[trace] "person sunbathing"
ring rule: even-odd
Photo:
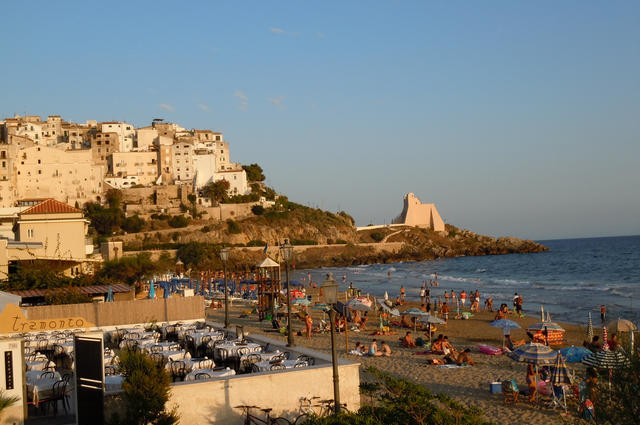
[[[405,336],[406,337],[402,338],[401,343],[404,347],[411,348],[415,348],[416,346],[415,342],[414,342],[410,331],[408,331]]]
[[[442,344],[443,336],[441,333],[433,343],[432,342],[431,348],[431,352],[434,354],[444,354]]]
[[[470,355],[470,349],[466,348],[463,352],[458,355],[457,358],[456,364],[460,366],[467,365],[473,366],[475,364],[474,363]]]
[[[392,353],[390,347],[386,341],[383,341],[381,344],[381,348],[380,350],[376,352],[376,356],[387,356],[387,357],[391,356]]]
[[[408,317],[407,315],[403,315],[401,321],[401,326],[404,327],[409,328],[413,327],[413,324],[408,321]]]
[[[442,350],[446,355],[448,352],[452,352],[456,351],[455,349],[449,341],[447,336],[444,336],[442,340]]]

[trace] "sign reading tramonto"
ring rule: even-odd
[[[21,309],[17,306],[13,304],[8,304],[0,315],[0,333],[30,332],[85,328],[96,326],[81,317],[39,319],[27,319]]]

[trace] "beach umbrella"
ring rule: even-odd
[[[364,302],[364,299],[360,298],[354,298],[347,302],[346,305],[349,308],[353,310],[364,311],[370,311],[371,309],[371,304],[369,300],[369,303]]]
[[[429,339],[431,343],[432,338],[431,333],[431,324],[445,324],[446,322],[436,316],[429,314],[426,316],[421,316],[417,318],[417,320],[423,322],[427,323],[427,331],[429,335]]]
[[[554,322],[548,321],[544,321],[542,322],[538,322],[528,327],[526,330],[534,334],[534,341],[538,342],[543,341],[547,344],[554,345],[561,344],[564,339],[565,330],[561,326]]]
[[[507,355],[512,359],[516,361],[531,364],[535,366],[536,373],[535,384],[537,389],[537,371],[538,365],[552,365],[556,360],[557,356],[557,352],[546,345],[532,342],[519,347]]]
[[[302,305],[306,306],[310,305],[311,301],[310,301],[306,298],[297,298],[293,300],[292,299],[292,304],[295,305]]]
[[[610,347],[608,343],[608,339],[607,330],[606,326],[604,327],[603,328],[603,343],[602,348],[604,351],[608,351],[610,348]]]
[[[615,350],[613,351],[609,350],[607,351],[598,351],[587,356],[582,359],[583,364],[600,369],[617,369],[625,366],[630,362],[622,350]]]
[[[593,337],[593,327],[591,313],[590,311],[588,314],[588,321],[586,333],[587,335],[587,341],[590,343],[592,341]]]
[[[550,381],[553,387],[561,387],[565,384],[569,385],[573,383],[572,382],[569,372],[561,354],[558,353],[556,361],[552,369]],[[567,409],[566,404],[566,397],[565,392],[563,387],[562,389],[562,402],[557,397],[555,389],[552,391],[553,397],[552,405],[556,406],[561,404],[564,409],[566,414]]]
[[[153,281],[151,281],[150,284],[150,289],[148,294],[148,298],[150,299],[154,299],[155,297],[155,289]]]
[[[387,291],[385,291],[384,298],[385,301],[389,299]]]
[[[429,316],[430,316],[430,314],[421,310],[417,308],[411,308],[401,313],[403,315],[407,315],[416,318],[414,322],[414,332],[416,332],[417,326],[417,319],[421,317],[425,318]]]
[[[607,329],[611,332],[615,333],[624,332],[632,332],[638,330],[635,324],[628,320],[619,318],[607,324]]]
[[[377,299],[378,304],[379,304],[382,309],[383,310],[389,314],[395,316],[400,316],[400,311],[396,308],[391,308],[387,305],[385,304],[385,300]]]
[[[330,306],[328,304],[322,303],[317,303],[311,307],[311,309],[316,310],[321,310],[323,314],[322,320],[324,321],[325,319],[325,313],[330,310]]]
[[[500,328],[503,330],[502,346],[505,347],[504,340],[505,335],[509,335],[511,329],[522,328],[519,324],[514,321],[507,319],[501,319],[495,320],[488,324],[493,327]]]
[[[106,298],[106,302],[112,302],[114,301],[114,297],[113,292],[111,284],[108,288],[108,292]]]
[[[588,356],[593,353],[585,347],[579,347],[572,346],[570,347],[563,348],[559,350],[560,354],[564,357],[566,362],[571,363],[577,363],[582,361],[584,357]]]
[[[170,298],[170,283],[168,282],[163,282],[163,298],[165,299]]]
[[[557,352],[546,345],[532,342],[519,347],[507,355],[512,359],[516,361],[536,365],[549,365],[553,364],[557,356]]]

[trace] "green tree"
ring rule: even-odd
[[[91,202],[85,204],[83,210],[85,215],[90,221],[93,228],[101,235],[105,235],[110,236],[120,228],[125,219],[124,212],[118,207],[112,207],[106,208],[98,203]]]
[[[604,377],[599,380],[598,395],[596,402],[596,418],[598,422],[616,424],[640,424],[640,385],[640,354],[636,348],[631,354],[628,358],[629,362],[626,366],[612,371],[611,380],[611,385],[609,386],[608,378]]]
[[[177,413],[177,409],[167,410],[166,405],[169,398],[171,378],[165,369],[157,366],[147,355],[136,351],[123,351],[120,356],[120,369],[125,378],[122,385],[124,405],[124,413],[123,417],[116,416],[111,419],[111,423],[136,425],[159,424],[173,424],[178,422],[179,417]]]
[[[211,246],[198,242],[192,241],[180,246],[177,251],[176,256],[184,263],[186,268],[193,267],[197,267],[205,264],[207,260],[215,255],[214,251]]]
[[[247,177],[248,182],[260,182],[265,180],[265,176],[263,173],[263,169],[256,163],[248,165],[244,165],[241,167],[245,170]]]
[[[216,203],[223,202],[227,197],[227,192],[230,187],[230,183],[225,180],[220,180],[208,183],[203,187],[202,191],[204,196],[211,199],[212,203]]]
[[[169,227],[170,226],[174,228],[180,228],[187,227],[189,223],[189,219],[187,218],[183,215],[177,215],[168,220]]]
[[[146,224],[145,220],[140,217],[136,214],[134,216],[128,217],[122,222],[121,228],[125,231],[129,233],[139,233],[144,228]]]
[[[110,208],[116,209],[120,209],[123,197],[123,195],[121,191],[117,189],[110,189],[106,191],[105,198]]]
[[[265,211],[264,207],[261,205],[256,205],[252,206],[251,210],[254,215],[263,215]]]
[[[157,271],[156,263],[152,261],[148,253],[141,253],[135,256],[129,256],[118,258],[120,259],[105,262],[103,266],[96,274],[96,280],[103,282],[124,282],[139,289],[143,279],[150,277]]]

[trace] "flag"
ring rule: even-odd
[[[264,248],[263,253],[264,254],[266,255],[267,254],[268,244],[266,244]]]

